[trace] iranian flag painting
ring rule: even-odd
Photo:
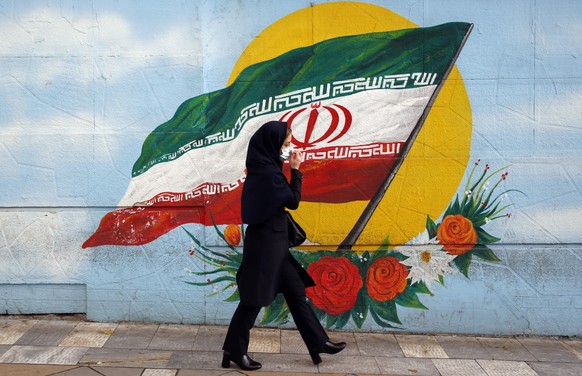
[[[371,33],[329,39],[310,46],[291,50],[275,58],[248,67],[226,88],[192,98],[184,102],[169,121],[158,126],[144,141],[141,154],[134,165],[130,183],[116,210],[104,215],[95,233],[84,242],[83,248],[105,245],[140,245],[148,243],[183,224],[194,223],[206,225],[241,224],[240,199],[245,177],[245,156],[249,139],[260,126],[270,120],[286,120],[293,131],[293,145],[307,155],[301,171],[314,179],[304,179],[301,201],[333,204],[367,200],[369,204],[346,241],[346,246],[352,244],[386,190],[413,142],[472,28],[472,24],[456,22],[430,27]]]

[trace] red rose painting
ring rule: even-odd
[[[307,270],[316,283],[315,287],[307,289],[307,295],[311,300],[313,305],[323,310],[330,315],[338,315],[349,310],[354,306],[363,283],[358,267],[351,262],[348,258],[340,257],[324,256],[319,260],[309,265]]]
[[[392,257],[385,257],[375,261],[369,268],[366,277],[366,285],[369,296],[373,299],[380,302],[384,302],[388,300],[392,300],[406,289],[408,273],[406,266],[399,262],[398,258]]]

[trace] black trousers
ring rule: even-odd
[[[297,271],[287,259],[284,269],[280,291],[283,294],[295,323],[305,344],[309,350],[315,350],[325,343],[329,338],[310,305],[306,301],[305,287]],[[239,303],[230,323],[223,347],[223,350],[235,355],[242,355],[247,353],[249,342],[250,332],[260,311],[261,307],[249,306]]]

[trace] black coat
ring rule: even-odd
[[[243,260],[237,274],[237,280],[241,302],[246,305],[255,306],[267,306],[273,301],[280,288],[282,271],[285,263],[288,259],[298,272],[306,287],[315,286],[314,281],[289,252],[287,225],[287,219],[284,208],[294,209],[298,207],[301,194],[302,174],[297,170],[291,170],[291,181],[287,188],[291,191],[289,199],[266,220],[256,224],[249,224],[246,230],[243,251]]]

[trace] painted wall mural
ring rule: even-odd
[[[250,135],[262,121],[284,119],[292,124],[295,146],[306,151],[304,199],[293,217],[307,231],[308,241],[291,252],[320,284],[308,296],[324,326],[349,330],[580,336],[582,307],[582,128],[580,124],[582,81],[580,22],[582,11],[581,1],[378,0],[354,1],[314,0],[182,1],[34,0],[0,2],[0,314],[83,313],[92,321],[137,321],[228,325],[238,299],[235,272],[239,265],[246,228],[239,218],[239,192],[244,180],[244,157]],[[280,297],[259,318],[264,325],[289,326],[294,325]]]
[[[350,319],[360,328],[369,314],[380,327],[403,325],[398,316],[397,306],[425,309],[417,294],[433,295],[429,286],[435,281],[444,285],[444,275],[459,272],[467,276],[473,256],[489,261],[500,261],[487,245],[500,240],[483,230],[487,223],[500,217],[507,207],[501,198],[510,191],[492,196],[508,174],[501,169],[489,174],[488,164],[475,182],[470,180],[478,164],[472,170],[464,197],[453,200],[437,225],[426,212],[426,230],[399,247],[399,236],[390,231],[369,235],[365,241],[357,242],[409,154],[472,29],[473,24],[457,22],[422,28],[410,28],[359,34],[326,38],[312,45],[292,49],[271,59],[251,65],[240,72],[227,88],[188,99],[179,107],[172,119],[156,128],[145,140],[141,154],[134,165],[130,184],[119,206],[127,207],[106,214],[95,233],[83,244],[84,248],[105,245],[139,245],[147,243],[186,223],[196,223],[212,227],[229,248],[215,250],[208,248],[189,229],[182,227],[194,243],[188,253],[207,265],[208,270],[188,272],[193,276],[208,276],[205,282],[186,282],[196,286],[217,285],[221,292],[233,290],[226,301],[237,301],[236,273],[242,259],[239,247],[244,239],[244,228],[240,216],[240,198],[244,179],[244,160],[249,139],[262,124],[273,119],[287,121],[293,130],[292,144],[307,154],[302,169],[306,176],[301,201],[313,206],[297,212],[308,232],[309,245],[292,252],[318,284],[306,292],[319,317],[328,327],[343,328]],[[306,217],[319,222],[339,215],[354,225],[342,240],[321,242],[322,237]],[[330,24],[327,18],[352,9],[353,3],[333,3],[309,8],[278,22],[282,28],[308,12],[320,12],[322,24]],[[281,325],[288,322],[289,312],[280,294],[265,312],[261,323]],[[361,8],[384,12],[391,20],[400,19],[385,9],[358,3]],[[340,205],[365,204],[360,215]],[[314,205],[334,207],[330,212],[321,215]],[[460,77],[456,72],[452,84],[459,85]],[[437,124],[441,128],[456,128],[450,124]],[[364,251],[353,251],[359,246],[369,248]],[[496,179],[495,186],[488,190],[489,183]]]

